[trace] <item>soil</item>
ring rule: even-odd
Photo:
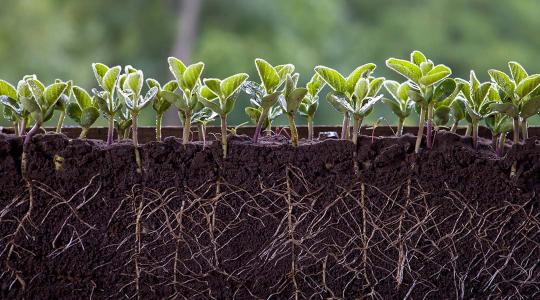
[[[0,134],[0,298],[5,299],[97,299],[114,298],[167,299],[319,299],[396,298],[429,299],[540,298],[540,138],[530,138],[524,144],[507,146],[504,157],[496,157],[488,139],[481,139],[479,150],[472,149],[472,139],[442,131],[437,134],[432,149],[414,155],[415,136],[389,137],[360,136],[358,146],[342,140],[301,141],[298,148],[292,147],[284,136],[266,137],[257,145],[247,136],[230,136],[228,157],[224,160],[219,142],[181,144],[181,140],[171,136],[162,142],[148,142],[139,148],[142,159],[142,172],[137,171],[134,147],[127,141],[108,146],[101,141],[72,139],[60,134],[37,134],[29,147],[27,179],[20,175],[22,140],[11,135]]]

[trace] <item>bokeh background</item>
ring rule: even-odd
[[[91,62],[101,62],[111,65],[131,65],[144,70],[145,76],[164,81],[172,78],[167,65],[167,57],[173,55],[189,62],[203,60],[206,64],[204,77],[223,77],[239,72],[248,72],[252,79],[258,79],[253,61],[257,57],[263,57],[273,64],[294,63],[301,76],[301,82],[305,83],[312,76],[314,65],[326,65],[347,73],[359,65],[374,61],[378,66],[376,74],[390,79],[401,80],[399,76],[389,71],[384,65],[384,60],[389,57],[407,58],[412,50],[419,49],[436,62],[450,65],[455,77],[467,77],[470,69],[474,69],[481,80],[488,80],[487,69],[497,68],[507,71],[507,61],[514,60],[521,62],[530,73],[540,73],[540,34],[540,1],[536,0],[331,0],[116,0],[0,0],[0,77],[15,84],[24,74],[37,74],[40,79],[48,83],[57,78],[74,80],[76,84],[89,89],[96,85],[91,69]],[[321,105],[316,117],[316,124],[339,124],[341,117],[322,98]],[[249,98],[241,95],[230,122],[237,124],[248,120],[242,111]],[[373,122],[380,116],[393,123],[394,118],[383,105],[378,105],[368,122]],[[142,125],[153,125],[152,109],[147,109],[141,120]],[[168,125],[179,125],[176,114],[172,111],[164,122]],[[408,124],[416,122],[413,116]],[[0,124],[7,125],[1,117]]]

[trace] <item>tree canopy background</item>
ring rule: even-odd
[[[262,57],[274,64],[293,63],[301,76],[300,83],[305,83],[312,75],[314,66],[320,64],[332,67],[346,73],[367,62],[375,62],[378,66],[376,74],[390,79],[403,80],[384,66],[384,60],[389,57],[407,58],[412,49],[420,50],[437,63],[443,63],[453,68],[453,77],[468,77],[469,69],[474,69],[481,80],[488,80],[487,69],[495,68],[507,71],[507,62],[512,59],[522,63],[530,73],[540,73],[540,60],[536,59],[540,43],[537,31],[540,26],[540,0],[507,1],[503,0],[329,0],[181,0],[131,0],[127,1],[93,0],[3,0],[0,12],[0,77],[15,84],[24,74],[37,74],[40,79],[48,83],[57,78],[74,80],[76,84],[89,89],[96,85],[91,68],[91,62],[101,62],[111,65],[131,65],[144,70],[145,76],[163,81],[171,79],[166,60],[169,55],[181,56],[191,62],[202,60],[206,65],[203,77],[223,77],[239,72],[248,72],[253,80],[258,80],[253,61],[256,57]],[[324,101],[325,89],[321,98],[321,105],[316,117],[316,124],[338,124],[341,116]],[[231,124],[238,124],[248,120],[242,111],[249,98],[242,95],[231,118]],[[368,122],[372,122],[381,115],[392,123],[395,119],[383,105],[378,105]],[[142,125],[153,125],[152,110],[148,108],[141,121]],[[172,112],[164,123],[172,126],[180,123]]]

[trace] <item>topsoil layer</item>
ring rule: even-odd
[[[284,138],[266,138],[256,145],[246,136],[231,136],[227,160],[222,159],[220,142],[192,143],[184,147],[177,138],[167,138],[162,142],[151,142],[139,147],[143,168],[138,172],[134,148],[128,141],[108,146],[101,141],[72,139],[56,134],[36,135],[29,146],[27,181],[20,175],[22,140],[9,135],[0,134],[0,295],[4,299],[82,299],[129,298],[152,299],[285,299],[370,298],[385,299],[406,298],[419,299],[540,298],[540,140],[533,138],[507,149],[504,158],[496,157],[487,140],[482,140],[478,150],[471,148],[471,139],[440,131],[432,149],[414,155],[414,136],[376,138],[361,135],[358,148],[348,141],[330,140],[311,142],[301,141],[299,148],[292,148]]]

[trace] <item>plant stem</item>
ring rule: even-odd
[[[14,122],[13,124],[13,128],[15,136],[18,136],[16,137],[20,136],[19,126],[18,122]]]
[[[79,138],[80,139],[85,139],[87,135],[87,133],[89,129],[87,128],[82,128]]]
[[[349,138],[350,124],[349,126],[350,119],[349,112],[345,112],[344,115],[342,126],[341,139],[346,140],[350,139]]]
[[[455,133],[456,133],[457,129],[459,125],[459,121],[457,119],[452,125],[450,131],[450,132]]]
[[[26,136],[23,143],[23,151],[21,159],[21,171],[22,177],[26,179],[27,171],[27,163],[28,157],[27,159],[28,152],[28,148],[34,135],[35,135],[41,126],[41,122],[36,122],[32,128],[30,130]]]
[[[421,106],[421,109],[419,117],[420,117],[418,127],[417,137],[415,147],[415,153],[417,153],[417,155],[420,151],[420,147],[423,135],[424,126],[425,116],[425,110],[424,106]]]
[[[268,109],[264,108],[263,109],[256,125],[256,128],[255,133],[253,139],[254,142],[257,143],[261,132],[262,125],[264,121],[267,117],[268,113]]]
[[[107,141],[107,145],[111,145],[113,141],[114,129],[114,117],[111,115],[109,115],[108,122],[108,130]]]
[[[133,143],[135,147],[138,147],[138,132],[137,119],[138,115],[136,113],[132,113],[132,137]]]
[[[308,138],[309,140],[313,140],[314,130],[313,121],[313,117],[309,116],[307,118],[308,134]]]
[[[471,136],[472,130],[472,124],[468,124],[467,127],[465,134],[465,136]]]
[[[156,141],[161,141],[161,126],[162,122],[163,114],[157,114],[156,117]]]
[[[496,154],[500,157],[504,155],[504,148],[506,140],[506,133],[501,133],[499,137],[499,141],[498,146],[496,149]]]
[[[473,146],[476,150],[478,147],[478,121],[473,121],[472,126],[472,134]]]
[[[206,140],[206,125],[204,124],[200,124],[199,127],[199,140],[202,140],[203,144],[203,148],[205,148]]]
[[[528,123],[527,119],[523,119],[521,123],[522,136],[524,140],[528,139]]]
[[[354,145],[357,145],[358,139],[358,135],[362,121],[363,118],[359,116],[354,116],[353,119],[353,130],[352,141]]]
[[[433,138],[433,117],[434,103],[430,103],[429,105],[428,103],[427,118],[427,133],[426,131],[427,139],[427,148],[430,149],[432,148],[433,141],[432,136]]]
[[[63,124],[65,117],[65,111],[61,111],[57,125],[56,129],[56,133],[61,133]]]
[[[402,118],[401,117],[398,121],[398,123],[396,131],[396,135],[398,136],[402,136],[403,132],[404,119]]]
[[[518,144],[520,141],[520,139],[519,134],[520,136],[519,129],[519,118],[517,117],[516,116],[513,120],[513,140],[514,144]]]
[[[21,136],[25,135],[26,130],[27,118],[28,117],[24,117],[24,119],[23,117],[20,124],[20,128],[19,132]]]
[[[222,140],[223,156],[224,160],[227,156],[227,149],[228,145],[227,136],[227,126],[226,115],[222,115],[220,116],[221,122],[221,136]]]
[[[190,136],[191,118],[191,112],[185,112],[184,115],[183,134],[182,136],[183,140],[183,145],[186,145],[189,141]]]
[[[498,140],[498,134],[493,132],[492,133],[492,145],[493,149],[496,149]]]
[[[297,147],[298,145],[298,135],[294,117],[294,114],[291,113],[287,113],[288,120],[289,124],[289,127],[291,135],[291,142],[294,147]]]
[[[123,138],[124,140],[129,138],[129,134],[131,130],[131,126],[127,127],[129,128],[124,129],[123,134]]]

